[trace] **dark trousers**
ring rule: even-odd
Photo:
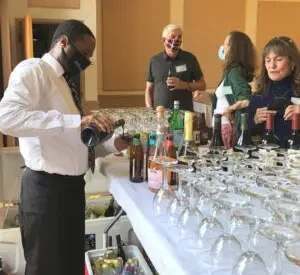
[[[85,197],[84,188],[85,184],[83,176],[66,176],[35,171],[26,168],[23,174],[20,201],[20,226],[26,266],[25,275],[84,275],[84,245],[85,223]]]

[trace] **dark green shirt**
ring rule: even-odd
[[[203,75],[200,67],[196,57],[192,53],[180,50],[176,58],[172,59],[164,52],[159,53],[151,58],[148,70],[146,81],[153,83],[154,91],[153,101],[153,105],[155,108],[160,105],[166,108],[173,108],[173,102],[177,99],[180,103],[180,109],[193,111],[193,107],[192,92],[187,90],[179,90],[169,91],[167,87],[166,80],[170,69],[171,76],[176,77],[185,82],[189,82],[198,81]]]

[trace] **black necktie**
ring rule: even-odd
[[[81,100],[79,91],[78,91],[74,82],[71,77],[67,76],[69,75],[64,74],[64,78],[65,78],[70,88],[73,100],[81,116],[84,116],[84,114],[83,110],[81,106]],[[94,148],[89,147],[88,152],[88,164],[91,169],[92,173],[94,173],[95,167],[95,153]]]

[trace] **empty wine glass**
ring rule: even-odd
[[[178,174],[178,189],[176,193],[176,196],[172,199],[170,204],[168,208],[168,219],[170,223],[174,225],[177,224],[179,218],[184,209],[188,206],[188,201],[185,197],[183,191],[182,182],[182,178],[184,174],[186,174],[189,168],[185,165],[181,165],[177,164],[179,165],[173,165],[167,168],[169,170]]]
[[[233,275],[246,275],[255,274],[252,272],[260,272],[257,274],[267,275],[268,273],[265,263],[261,256],[257,253],[256,249],[257,241],[257,233],[258,235],[260,225],[266,222],[272,222],[270,221],[281,223],[282,221],[281,217],[275,213],[271,213],[263,208],[253,206],[248,208],[233,210],[233,220],[241,220],[249,224],[250,230],[247,241],[245,243],[246,250],[239,258],[233,270]]]
[[[153,202],[153,206],[154,214],[158,219],[161,222],[166,222],[168,221],[168,217],[167,213],[168,207],[171,201],[175,195],[175,193],[172,188],[168,185],[168,182],[166,176],[166,171],[167,167],[173,164],[177,164],[177,160],[169,157],[160,156],[152,159],[152,161],[153,161],[163,166],[163,185],[155,196]]]
[[[232,270],[232,269],[238,258],[242,254],[241,244],[233,234],[233,228],[230,223],[231,219],[231,213],[232,209],[237,208],[241,208],[249,206],[249,199],[243,196],[227,193],[223,193],[215,199],[215,205],[216,209],[220,208],[225,210],[224,216],[226,217],[224,221],[224,227],[225,233],[217,238],[211,249],[211,253],[214,265],[218,267],[219,271],[218,271],[213,274],[221,274],[226,270]],[[230,257],[227,256],[230,255]]]
[[[283,258],[284,247],[288,242],[292,242],[300,239],[300,230],[295,227],[288,226],[290,227],[288,227],[284,225],[279,225],[275,223],[266,223],[262,225],[260,229],[260,233],[264,236],[269,239],[277,242],[277,248],[275,257],[276,259],[274,265],[274,275],[281,275],[283,272],[282,260]]]
[[[190,236],[195,239],[196,237],[196,231],[199,226],[200,223],[203,218],[203,214],[198,210],[197,206],[196,206],[199,199],[199,197],[196,190],[194,186],[195,182],[196,181],[192,179],[188,179],[189,181],[187,188],[189,188],[189,196],[187,197],[188,201],[188,206],[184,209],[179,218],[178,223],[179,230],[182,237],[185,237]]]
[[[300,267],[300,242],[298,241],[299,242],[294,242],[287,245],[285,250],[285,254],[288,260],[292,262],[296,265]]]

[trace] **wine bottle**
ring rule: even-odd
[[[291,135],[287,138],[286,143],[286,147],[287,149],[300,150],[300,114],[294,114],[292,120],[292,131]]]
[[[143,150],[140,139],[140,134],[135,134],[133,139],[133,143],[130,150],[130,168],[129,166],[130,171],[129,176],[130,174],[130,181],[136,183],[143,182],[143,167],[144,155]]]
[[[168,72],[168,78],[173,76],[172,75],[171,67]],[[167,85],[168,90],[172,89],[175,87],[172,85]]]
[[[193,134],[195,145],[198,146],[200,145],[200,113],[195,113],[193,123]]]
[[[167,157],[169,157],[175,159],[177,158],[177,154],[176,153],[174,144],[173,140],[173,136],[172,134],[168,134],[164,143],[164,145]],[[177,181],[177,173],[171,171],[167,171],[167,177],[168,183],[172,188],[176,189]]]
[[[194,113],[189,111],[185,111],[184,120],[184,137],[180,147],[178,151],[178,161],[182,163],[189,163],[190,160],[195,159],[195,156],[193,152],[195,147],[193,132],[193,121]]]
[[[199,121],[200,127],[200,145],[207,145],[208,143],[209,134],[209,130],[206,124],[206,122],[205,113],[200,113],[200,119],[199,117],[200,123]]]
[[[208,128],[206,125],[205,114],[203,113],[195,113],[193,127],[193,131],[194,141],[196,146],[202,145],[206,145],[208,142]]]
[[[244,151],[249,149],[250,150],[256,149],[255,148],[251,139],[248,127],[248,113],[242,113],[241,116],[241,131],[240,135],[237,140],[235,146],[236,149],[239,150]],[[251,149],[252,148],[254,149]]]
[[[172,115],[170,119],[170,130],[173,136],[173,143],[174,141],[175,150],[178,150],[178,148],[180,144],[183,137],[184,125],[184,120],[183,115],[180,110],[180,102],[178,101],[174,101],[174,106],[172,111]]]
[[[214,150],[218,149],[224,146],[223,140],[222,137],[221,129],[222,125],[221,126],[222,119],[222,115],[220,114],[214,114],[214,123],[213,134],[210,146],[211,149]]]
[[[153,147],[149,153],[148,164],[148,187],[151,192],[157,193],[162,186],[163,184],[163,169],[162,165],[154,161],[157,157],[163,156],[167,155],[166,154],[163,141],[166,133],[166,129],[164,125],[164,118],[165,110],[162,106],[158,106],[156,109],[157,121],[157,128],[155,138],[157,139],[152,141],[155,142],[155,143]]]
[[[106,141],[112,137],[114,133],[113,131],[111,132],[110,133],[99,130],[95,125],[90,125],[86,127],[85,127],[81,133],[81,139],[84,144],[89,147],[95,147],[99,144]],[[123,127],[125,123],[126,122],[122,119],[121,119],[117,121],[116,121],[113,127],[115,129],[119,127]]]
[[[275,135],[274,130],[274,114],[272,113],[267,113],[267,119],[265,125],[265,132],[261,139],[259,147],[266,149],[275,149],[280,147],[280,142],[279,138]]]

